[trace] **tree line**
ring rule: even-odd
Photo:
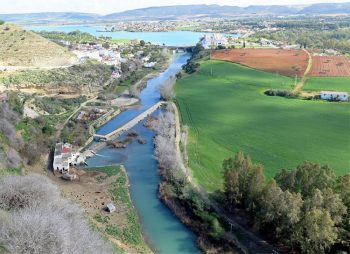
[[[259,229],[271,238],[278,240],[295,251],[305,253],[328,253],[340,250],[349,250],[350,246],[350,173],[336,178],[333,170],[327,166],[322,166],[306,161],[292,170],[283,170],[272,179],[266,182],[262,165],[253,163],[249,156],[239,151],[234,158],[229,158],[223,162],[225,209],[233,214],[236,209],[242,209],[246,211]]]
[[[298,44],[302,47],[307,48],[312,48],[325,50],[326,49],[333,49],[346,53],[350,52],[350,31],[347,27],[346,29],[325,30],[319,29],[291,29],[281,30],[269,32],[259,32],[253,36],[255,36],[272,40],[286,42],[290,44]]]

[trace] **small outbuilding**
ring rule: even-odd
[[[325,100],[334,101],[348,101],[348,94],[347,92],[343,92],[325,91],[321,91],[321,95],[320,93],[321,99]]]
[[[107,212],[112,213],[116,211],[116,208],[114,204],[110,203],[109,202],[106,206],[106,210]]]

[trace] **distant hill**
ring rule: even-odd
[[[306,7],[298,13],[305,14],[343,14],[345,13],[350,14],[350,3],[323,3],[321,4],[314,4],[310,6]]]
[[[32,32],[24,30],[14,25],[10,25],[5,23],[6,24],[0,25],[0,67],[10,66],[23,67],[55,67],[71,65],[77,61],[76,57],[67,49],[40,36]]]
[[[29,25],[29,24],[62,23],[90,23],[108,21],[119,21],[152,20],[165,20],[188,19],[193,19],[203,17],[234,17],[238,15],[308,15],[331,14],[350,14],[350,3],[320,3],[322,4],[300,5],[256,5],[245,7],[213,5],[182,5],[155,7],[144,8],[109,14],[104,16],[90,13],[66,12],[51,12],[41,13],[19,14],[0,14],[0,20],[4,20],[10,22]]]
[[[70,12],[45,12],[43,13],[35,13],[13,14],[0,14],[0,20],[4,20],[7,22],[22,24],[33,24],[54,23],[52,22],[59,23],[64,23],[85,22],[93,21],[101,15],[88,13]]]
[[[261,5],[244,7],[212,5],[183,5],[159,7],[153,7],[127,11],[123,12],[110,14],[99,18],[101,19],[112,20],[118,19],[119,20],[133,20],[176,19],[187,18],[210,17],[231,17],[239,15],[292,15],[303,14],[307,15],[312,14],[336,14],[345,13],[350,14],[350,3],[328,3],[324,4],[314,4],[305,6],[295,5]]]

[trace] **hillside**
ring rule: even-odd
[[[210,17],[215,17],[219,16],[226,17],[232,17],[238,15],[293,15],[300,14],[304,15],[317,14],[335,14],[346,13],[350,14],[350,3],[327,3],[323,4],[315,4],[302,6],[298,5],[260,5],[244,7],[232,6],[208,5],[179,5],[175,6],[153,7],[127,11],[123,12],[110,14],[102,17],[99,19],[110,19],[135,20],[135,18],[140,19],[176,19],[187,18]]]
[[[44,68],[57,67],[70,65],[77,62],[76,57],[66,49],[32,32],[24,30],[14,25],[4,23],[6,24],[0,26],[0,66],[3,68],[10,67],[46,67]]]
[[[179,5],[169,6],[151,7],[112,13],[105,16],[91,13],[67,12],[49,12],[37,13],[15,14],[0,14],[0,19],[9,22],[20,24],[35,24],[62,23],[66,24],[73,23],[90,23],[108,21],[119,21],[152,20],[166,20],[195,19],[201,17],[234,17],[238,15],[243,15],[247,16],[254,15],[307,15],[350,14],[350,2],[348,3],[326,3],[306,5],[255,5],[244,7],[235,6],[209,5],[200,4],[198,5]]]

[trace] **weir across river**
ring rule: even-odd
[[[124,132],[129,130],[139,123],[141,121],[153,113],[165,103],[162,101],[160,101],[145,111],[128,122],[115,130],[105,135],[101,135],[97,134],[94,135],[94,139],[100,141],[108,141],[115,138],[119,136]]]

